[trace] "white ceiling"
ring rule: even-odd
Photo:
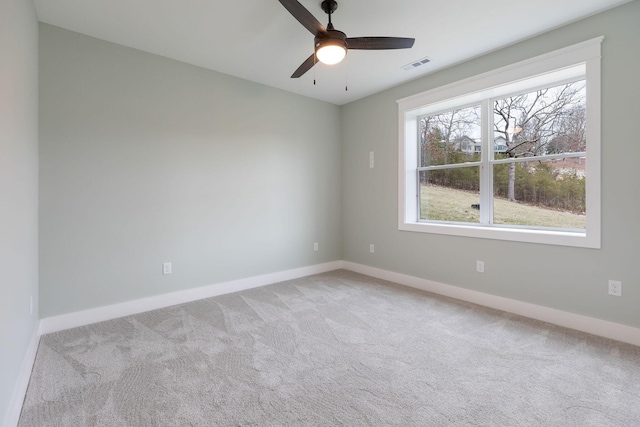
[[[34,0],[40,21],[94,37],[300,94],[341,105],[437,70],[630,1],[626,0],[391,0],[338,0],[339,7],[332,18],[335,27],[351,37],[372,36],[414,37],[416,41],[412,49],[383,51],[350,51],[346,62],[334,66],[318,65],[314,67],[317,86],[313,85],[314,73],[313,69],[297,80],[289,76],[313,51],[313,36],[276,0]],[[298,0],[325,26],[328,18],[320,8],[321,0]],[[402,66],[426,56],[432,60],[429,64],[409,71],[402,70]]]

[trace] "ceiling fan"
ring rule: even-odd
[[[337,64],[345,57],[348,49],[371,50],[401,49],[410,48],[414,45],[415,38],[387,37],[360,37],[350,38],[343,32],[335,29],[331,21],[331,15],[336,10],[338,5],[335,0],[322,0],[321,9],[328,14],[329,21],[326,28],[303,6],[296,0],[279,0],[282,5],[305,27],[315,36],[315,52],[305,60],[291,76],[291,78],[299,78],[312,68],[318,60],[328,65]]]

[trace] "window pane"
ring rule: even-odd
[[[479,161],[482,148],[481,139],[481,119],[480,106],[478,105],[434,115],[420,117],[419,125],[420,137],[420,158],[419,163],[421,167],[449,164],[455,164],[473,161]]]
[[[601,129],[601,76],[600,61],[602,36],[591,40],[483,74],[399,100],[399,192],[398,229],[407,231],[590,248],[601,248],[601,228],[599,211],[601,203],[600,165]],[[474,171],[481,178],[465,189],[469,181],[456,176],[461,171]],[[466,192],[474,201],[457,201],[458,192]],[[589,168],[584,168],[587,157]]]
[[[586,181],[585,176],[586,166],[584,157],[562,159],[502,164],[493,165],[494,183],[494,224],[501,224],[574,229],[584,229],[586,224],[585,195]],[[510,173],[513,177],[513,188],[510,189]],[[514,199],[509,198],[510,191],[514,193]]]
[[[493,102],[494,124],[494,144],[495,158],[531,157],[552,154],[586,152],[586,101],[585,80],[580,81],[542,89],[497,100]]]
[[[480,217],[479,184],[479,166],[474,166],[427,171],[420,171],[420,220],[449,221],[472,223],[479,223]]]

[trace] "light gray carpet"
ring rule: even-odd
[[[640,348],[426,293],[346,271],[336,271],[42,336],[19,426],[33,426],[490,426],[640,426]]]

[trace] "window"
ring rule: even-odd
[[[596,248],[600,247],[600,46],[603,38],[597,38],[463,81],[398,101],[400,126],[399,155],[399,230]]]

